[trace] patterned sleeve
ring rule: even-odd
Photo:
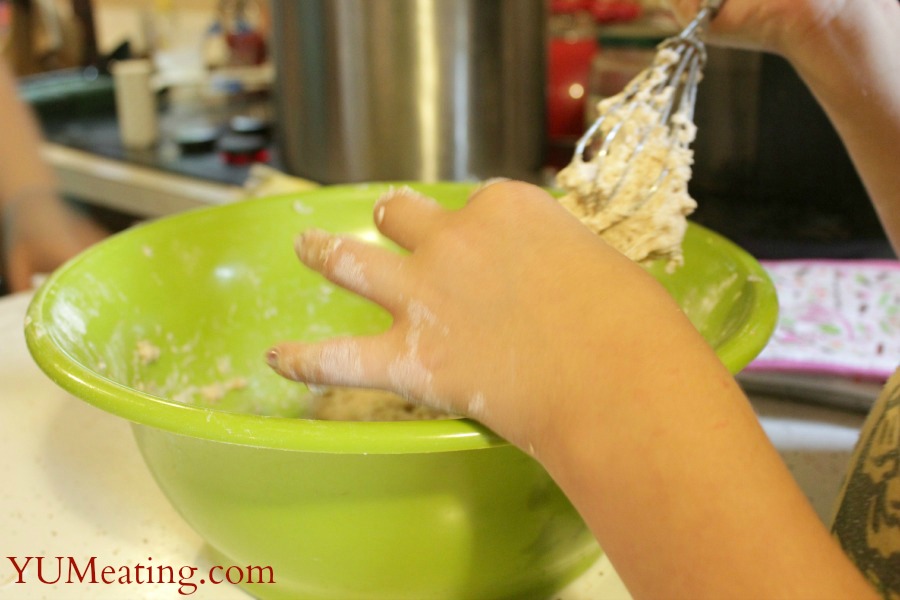
[[[838,497],[832,531],[846,553],[886,599],[900,600],[900,369],[891,377],[864,424],[843,486]]]

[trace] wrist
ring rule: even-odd
[[[563,467],[578,464],[584,452],[593,460],[602,454],[622,447],[616,440],[619,435],[630,437],[632,433],[672,408],[671,399],[681,394],[710,398],[707,387],[734,387],[733,379],[707,342],[665,292],[654,281],[652,287],[625,294],[631,306],[621,306],[607,325],[585,324],[578,331],[583,340],[573,342],[570,346],[580,348],[557,374],[558,382],[538,429],[533,435],[538,458]],[[592,341],[603,341],[590,348]]]
[[[878,87],[892,85],[896,78],[894,53],[899,10],[896,0],[867,0],[864,6],[849,2],[836,2],[831,11],[824,9],[814,10],[804,3],[806,14],[794,21],[802,26],[783,27],[781,40],[777,49],[793,66],[827,110],[859,112],[858,102],[867,96],[880,94]]]

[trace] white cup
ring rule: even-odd
[[[158,121],[156,97],[151,81],[154,68],[151,61],[142,59],[117,61],[112,67],[114,81],[117,117],[121,142],[126,148],[145,149],[153,146],[158,138]]]

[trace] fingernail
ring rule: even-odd
[[[393,198],[399,196],[404,196],[414,198],[426,198],[426,196],[408,185],[403,185],[399,187],[390,186],[387,191],[380,195],[375,204],[376,208]]]
[[[385,208],[384,204],[380,199],[377,201],[375,206],[374,217],[376,225],[380,225],[384,222]]]
[[[434,199],[418,191],[407,185],[403,185],[396,188],[392,186],[386,191],[378,197],[374,205],[374,222],[379,226],[383,223],[388,203],[396,198],[401,197],[427,203],[434,202]]]
[[[320,244],[331,235],[323,230],[315,228],[311,228],[306,230],[297,237],[294,245],[296,254],[304,263],[308,263],[312,256],[313,247]],[[319,259],[324,262],[324,260],[333,248],[329,245],[325,245],[320,250],[320,254]]]
[[[266,354],[265,359],[268,365],[272,368],[277,370],[279,365],[279,361],[278,360],[279,356],[277,348],[270,348]]]
[[[408,185],[402,185],[395,193],[398,195],[402,195],[416,197],[423,197],[423,195]]]
[[[511,181],[511,179],[504,177],[494,177],[483,181],[478,187],[475,191],[478,192],[483,190],[492,185],[505,182]]]
[[[380,196],[376,199],[375,206],[376,208],[382,205],[396,194],[396,188],[391,184],[386,191],[379,195]]]
[[[313,229],[308,229],[299,234],[295,239],[294,245],[295,251],[302,259],[305,256],[309,243],[314,236]]]
[[[501,177],[497,177],[493,178],[490,178],[483,181],[469,194],[467,202],[471,200],[487,188],[495,184],[511,181],[509,178]]]

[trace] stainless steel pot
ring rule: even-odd
[[[275,107],[281,160],[288,172],[324,183],[381,180],[466,180],[497,176],[535,179],[542,163],[544,139],[545,0],[272,0],[273,50],[277,76]]]

